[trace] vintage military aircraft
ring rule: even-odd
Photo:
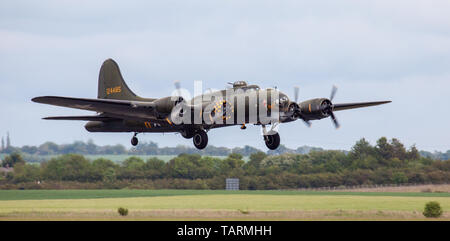
[[[89,121],[84,127],[90,132],[130,132],[135,133],[130,142],[135,147],[138,143],[137,134],[147,132],[178,132],[185,138],[192,138],[196,148],[201,149],[206,148],[208,141],[207,132],[212,129],[222,127],[240,125],[242,130],[246,128],[245,124],[261,125],[266,146],[272,150],[278,148],[281,138],[275,128],[281,123],[289,122],[301,119],[306,125],[311,126],[310,121],[330,117],[335,127],[339,129],[339,124],[334,114],[335,111],[385,104],[392,101],[365,102],[333,104],[332,101],[335,95],[337,88],[333,86],[330,98],[317,98],[297,103],[299,88],[294,88],[294,101],[289,100],[288,96],[275,88],[262,89],[256,85],[248,85],[243,81],[232,82],[232,88],[206,93],[196,96],[189,101],[185,100],[181,94],[158,98],[142,98],[133,93],[124,81],[118,66],[114,60],[108,58],[103,64],[100,70],[98,82],[98,95],[96,99],[49,96],[37,97],[32,99],[34,102],[97,112],[97,115],[87,116],[63,116],[42,118],[48,120],[74,120]],[[270,131],[266,129],[266,125],[271,125]],[[178,91],[180,83],[175,83]],[[244,100],[239,102],[238,98]]]

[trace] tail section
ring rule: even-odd
[[[143,101],[147,100],[138,96],[132,92],[125,82],[122,76],[118,65],[115,61],[111,59],[106,59],[102,65],[100,70],[98,84],[98,99],[107,99],[130,100],[136,100]]]

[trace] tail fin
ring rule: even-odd
[[[122,76],[118,65],[115,61],[111,59],[106,59],[102,65],[100,70],[98,84],[98,99],[107,99],[130,100],[145,100],[132,92],[125,82]]]

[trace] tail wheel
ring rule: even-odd
[[[203,149],[207,146],[208,142],[208,137],[205,131],[201,130],[200,130],[196,132],[193,137],[193,142],[194,146],[198,149]]]
[[[280,137],[278,133],[277,133],[273,135],[265,135],[264,137],[265,143],[268,148],[272,150],[274,150],[278,148],[280,144]]]

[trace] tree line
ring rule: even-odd
[[[225,185],[225,178],[231,177],[240,178],[240,188],[252,190],[257,189],[287,189],[319,187],[334,187],[344,185],[419,183],[450,183],[450,160],[443,161],[421,156],[415,146],[406,149],[402,143],[396,139],[389,140],[382,136],[374,146],[364,139],[358,140],[349,152],[337,151],[312,151],[307,154],[292,154],[270,155],[263,152],[257,152],[250,155],[249,160],[245,162],[242,155],[237,153],[231,153],[225,158],[220,158],[195,154],[181,154],[167,162],[161,160],[155,157],[146,160],[136,157],[130,157],[119,163],[103,158],[96,159],[92,161],[79,154],[65,154],[39,164],[26,163],[17,152],[5,157],[1,165],[14,166],[14,171],[8,173],[1,178],[0,188],[15,188],[28,184],[30,188],[56,188],[50,185],[73,185],[84,188],[88,187],[97,188],[177,188],[200,189],[223,189]]]
[[[4,153],[9,154],[18,152],[34,156],[59,155],[66,154],[99,155],[168,155],[191,154],[195,154],[215,156],[226,156],[232,153],[236,153],[245,156],[249,156],[255,153],[262,152],[261,150],[247,145],[243,147],[228,148],[226,147],[218,147],[210,145],[203,150],[198,150],[193,147],[181,145],[173,147],[159,147],[157,143],[153,142],[145,142],[141,143],[135,148],[127,148],[121,144],[100,146],[95,144],[91,139],[88,142],[76,141],[70,144],[63,144],[59,145],[52,142],[46,142],[38,146],[31,146],[27,145],[20,147],[15,147],[8,144],[0,153]],[[312,151],[323,151],[324,149],[317,147],[305,146],[301,146],[294,149],[281,145],[277,150],[270,150],[265,153],[272,155],[278,155],[287,153],[298,154],[306,154]],[[419,151],[420,156],[428,157],[433,159],[446,160],[450,159],[450,149],[446,152],[435,152]],[[31,160],[26,161],[40,160],[43,158],[35,158]]]
[[[63,144],[59,145],[52,142],[46,142],[38,146],[31,146],[27,145],[20,147],[9,146],[2,150],[0,152],[8,154],[19,152],[31,155],[43,156],[44,155],[79,154],[86,155],[119,155],[123,154],[132,155],[168,155],[191,154],[195,154],[217,156],[226,156],[232,153],[237,153],[244,156],[248,156],[254,153],[261,152],[261,150],[247,145],[243,147],[228,148],[226,147],[218,147],[211,145],[207,146],[204,150],[199,150],[193,147],[181,145],[173,147],[159,147],[157,143],[153,142],[142,142],[137,147],[127,148],[121,144],[100,146],[95,144],[91,139],[87,142],[77,141],[71,144]],[[280,146],[280,151],[285,152],[303,154],[313,150],[323,150],[322,148],[303,146],[299,147],[296,149],[289,149],[283,146]],[[269,154],[281,154],[278,152],[272,152]]]

